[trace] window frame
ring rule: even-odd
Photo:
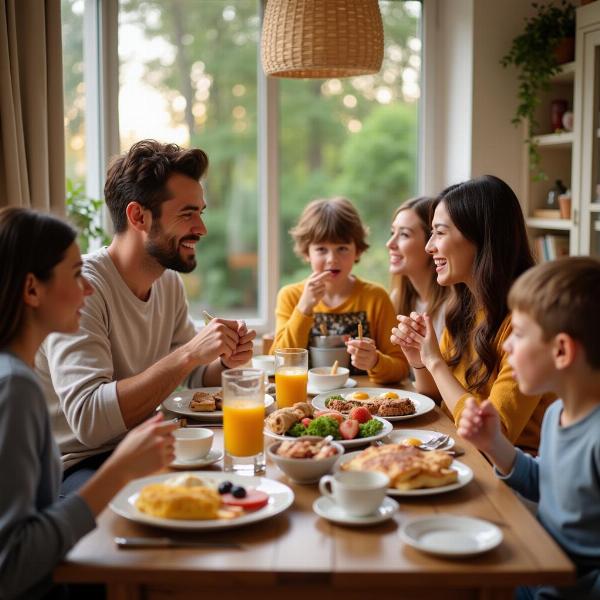
[[[119,84],[118,32],[119,0],[84,0],[84,77],[86,88],[86,165],[87,169],[86,190],[89,197],[102,197],[105,176],[110,158],[120,153],[118,104]],[[274,331],[276,298],[280,281],[279,230],[280,203],[279,186],[279,88],[277,78],[268,78],[260,67],[260,46],[257,50],[258,114],[258,218],[258,281],[257,316],[246,321],[260,334]],[[421,16],[422,61],[421,76],[421,96],[419,103],[417,178],[418,194],[422,192],[435,169],[430,152],[426,157],[422,149],[435,147],[431,144],[434,134],[433,97],[426,85],[434,79],[425,75],[433,70],[433,30],[427,27],[427,22],[435,23],[437,0],[424,0]],[[110,219],[105,207],[101,219],[105,230],[112,234]],[[260,15],[262,24],[266,0],[260,0]],[[203,321],[197,320],[196,325],[201,328]],[[426,97],[433,99],[427,103]]]

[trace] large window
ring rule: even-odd
[[[280,131],[281,261],[281,284],[299,280],[308,274],[308,267],[293,254],[291,241],[287,232],[311,199],[343,195],[354,202],[371,232],[369,239],[371,247],[363,256],[356,270],[357,274],[388,286],[388,261],[385,243],[389,235],[392,214],[399,205],[416,192],[418,109],[421,56],[420,27],[421,3],[392,0],[379,0],[385,35],[384,63],[379,74],[345,79],[311,80],[283,79],[280,85],[281,126]]]
[[[150,138],[204,148],[211,161],[206,187],[208,236],[198,245],[198,268],[183,278],[193,314],[198,317],[202,308],[214,314],[261,319],[265,329],[273,325],[272,307],[278,286],[306,275],[306,268],[293,254],[287,232],[307,202],[316,197],[345,195],[356,203],[371,230],[371,247],[360,263],[358,273],[387,284],[387,257],[384,245],[394,207],[415,192],[417,167],[417,112],[420,84],[420,2],[380,0],[385,32],[385,59],[379,75],[339,80],[272,80],[265,86],[259,62],[261,0],[105,0],[119,17],[99,19],[99,41],[118,39],[118,83],[102,91],[118,96],[119,144],[105,150],[107,155],[128,149],[137,139]],[[85,86],[89,56],[83,61],[82,24],[84,9],[107,7],[98,0],[62,0],[64,47],[68,177],[83,180],[86,170],[84,145],[99,143],[85,135]],[[259,145],[267,141],[278,153],[273,165],[259,163]],[[265,278],[266,256],[280,256],[279,272]],[[267,215],[279,211],[278,236],[267,230]],[[274,97],[278,98],[279,121],[274,121],[268,108]],[[99,113],[111,104],[105,98]]]

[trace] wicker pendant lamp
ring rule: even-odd
[[[262,32],[261,53],[263,68],[267,75],[294,78],[324,78],[353,76],[376,73],[380,70],[383,56],[383,24],[377,0],[267,0]]]

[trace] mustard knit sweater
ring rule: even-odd
[[[408,366],[401,349],[390,342],[391,329],[397,322],[393,307],[387,293],[384,288],[376,284],[356,278],[351,295],[341,304],[333,308],[328,306],[321,301],[315,306],[312,316],[306,316],[296,308],[304,288],[305,281],[288,285],[281,289],[277,297],[276,314],[276,331],[271,353],[276,349],[293,347],[308,348],[310,337],[320,334],[319,325],[324,322],[330,333],[348,334],[356,338],[358,322],[363,324],[363,335],[374,340],[377,348],[378,360],[375,366],[367,372],[371,380],[379,384],[394,383],[406,378],[408,374]]]
[[[470,392],[461,396],[452,413],[443,405],[446,413],[458,424],[467,397],[475,397],[479,402],[489,398],[499,413],[505,434],[512,443],[531,454],[537,454],[539,445],[542,420],[545,410],[556,399],[553,394],[530,396],[521,393],[508,361],[508,355],[503,349],[503,345],[511,332],[511,318],[509,314],[503,321],[494,342],[495,351],[500,357],[499,367],[492,374],[486,385],[476,392]],[[453,369],[453,376],[466,388],[465,372],[474,359],[474,350],[472,346]],[[446,361],[451,356],[452,340],[446,328],[440,341],[441,353]]]

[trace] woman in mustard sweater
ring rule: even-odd
[[[360,279],[352,273],[352,268],[367,248],[366,231],[354,206],[345,198],[312,201],[304,210],[296,227],[290,231],[295,243],[295,252],[310,264],[312,273],[306,280],[283,287],[278,294],[276,310],[276,332],[271,352],[279,348],[308,347],[310,338],[321,334],[321,328],[325,327],[330,334],[351,336],[346,343],[352,366],[359,372],[366,372],[374,382],[382,384],[400,381],[408,375],[408,366],[401,350],[392,344],[389,338],[389,332],[396,322],[395,312],[388,295],[383,287]],[[358,329],[359,322],[362,326],[363,337],[359,340]]]
[[[446,314],[446,326],[439,344],[429,315],[414,313],[398,317],[398,326],[392,330],[391,341],[401,347],[415,372],[418,391],[443,401],[444,408],[458,424],[466,398],[490,399],[498,411],[505,434],[514,444],[531,453],[537,453],[542,417],[553,396],[526,396],[519,391],[503,345],[512,330],[507,301],[508,291],[516,278],[534,264],[528,243],[523,215],[517,198],[509,186],[497,177],[487,175],[447,188],[439,196],[432,223],[432,234],[426,248],[435,261],[438,283],[443,286],[452,286],[454,291]]]

